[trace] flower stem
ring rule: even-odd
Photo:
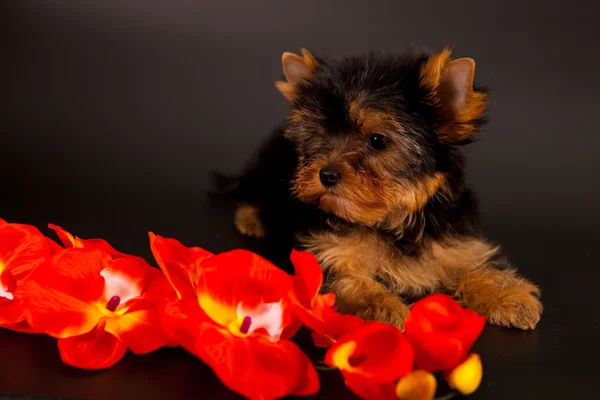
[[[434,398],[434,400],[446,400],[454,398],[458,393],[459,392],[452,392],[448,394],[440,397]]]

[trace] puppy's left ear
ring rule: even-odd
[[[316,58],[306,49],[301,49],[302,53],[302,57],[292,53],[286,52],[282,54],[282,65],[286,81],[280,81],[274,82],[277,88],[289,101],[293,101],[295,99],[297,90],[297,85],[306,79],[309,79],[319,64]]]
[[[430,91],[430,98],[440,114],[440,125],[437,132],[440,140],[449,143],[456,143],[467,142],[478,132],[482,116],[488,103],[488,97],[486,93],[474,90],[475,61],[470,58],[450,59],[450,50],[446,48],[441,53],[431,56],[421,69],[421,85]]]

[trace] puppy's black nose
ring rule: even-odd
[[[333,186],[338,183],[341,177],[340,171],[332,167],[328,167],[320,170],[320,180],[323,185],[329,187]]]

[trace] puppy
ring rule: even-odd
[[[483,125],[488,92],[474,84],[475,63],[471,58],[452,59],[449,48],[438,53],[414,52],[398,55],[368,55],[321,59],[302,49],[302,56],[284,52],[282,59],[284,80],[276,82],[276,87],[292,105],[286,124],[275,131],[240,177],[236,178],[231,192],[238,204],[234,222],[241,233],[256,237],[268,235],[294,239],[296,245],[315,254],[325,272],[324,290],[335,292],[340,311],[401,326],[409,310],[409,300],[433,292],[447,292],[494,324],[527,330],[536,327],[542,312],[538,287],[519,275],[500,255],[499,248],[486,240],[478,227],[476,198],[466,184],[460,147],[475,140]]]

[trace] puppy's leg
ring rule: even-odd
[[[534,329],[539,321],[543,309],[539,298],[540,290],[536,285],[517,275],[513,269],[500,270],[493,266],[486,265],[475,269],[466,274],[461,281],[456,291],[456,295],[468,307],[487,317],[490,323],[508,327],[514,327],[525,330]]]
[[[336,294],[336,303],[341,313],[347,313],[356,315],[366,320],[375,320],[389,323],[402,329],[404,321],[409,311],[409,307],[402,301],[400,297],[394,294],[377,281],[368,276],[352,274],[348,274],[339,276],[328,285],[328,289]]]
[[[297,155],[294,147],[283,135],[283,130],[279,129],[274,132],[260,147],[246,166],[241,176],[234,179],[235,183],[232,189],[228,191],[229,195],[238,205],[235,214],[234,222],[238,230],[244,235],[261,238],[278,230],[283,221],[289,222],[292,217],[288,205],[290,201],[289,185],[294,173],[297,160]]]
[[[540,289],[525,278],[518,276],[514,269],[507,263],[493,260],[499,249],[482,240],[465,238],[461,240],[451,239],[433,244],[431,262],[438,262],[440,266],[439,272],[441,283],[466,306],[487,317],[489,322],[498,325],[508,327],[514,327],[526,330],[535,328],[541,316],[543,308],[539,299]]]
[[[260,210],[255,206],[248,204],[242,204],[236,209],[235,216],[235,224],[239,232],[247,236],[261,238],[265,236],[265,229],[260,217]]]
[[[404,320],[409,311],[409,307],[404,303],[398,293],[391,290],[383,283],[378,281],[387,278],[381,274],[382,268],[386,268],[391,271],[390,265],[397,262],[388,244],[370,232],[358,230],[352,233],[339,236],[334,233],[319,233],[302,239],[305,248],[315,254],[326,274],[326,282],[323,289],[336,294],[337,304],[341,312],[354,314],[368,320],[376,320],[392,324],[402,328]]]

